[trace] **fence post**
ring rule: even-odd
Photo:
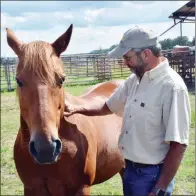
[[[70,75],[72,75],[72,67],[71,60],[71,56],[69,59],[70,71]]]
[[[122,62],[121,64],[121,78],[122,76]]]
[[[104,80],[108,79],[107,78],[106,68],[105,57],[103,57],[103,61],[104,69]]]
[[[88,65],[88,56],[87,58],[87,78],[89,76],[89,72]]]
[[[7,90],[9,91],[13,90],[11,89],[10,76],[9,67],[9,63],[8,59],[6,59],[5,68],[5,75],[7,83]]]

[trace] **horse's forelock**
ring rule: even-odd
[[[17,75],[19,75],[26,70],[32,71],[31,72],[31,73],[36,75],[46,84],[56,84],[55,75],[57,75],[60,77],[64,76],[63,65],[62,61],[57,58],[59,57],[56,56],[52,47],[49,43],[41,42],[43,41],[39,41],[37,42],[33,42],[22,46],[22,54],[19,60],[19,63],[17,67]]]

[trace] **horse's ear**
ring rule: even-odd
[[[60,56],[61,53],[65,51],[70,41],[70,40],[72,33],[73,26],[72,23],[65,33],[60,36],[54,43],[52,43],[53,48],[54,48],[57,55],[58,56]]]
[[[21,46],[23,43],[19,40],[11,29],[7,28],[6,27],[7,35],[7,40],[8,44],[14,51],[17,55],[19,55],[21,51]]]

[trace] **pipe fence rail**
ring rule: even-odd
[[[61,56],[62,60],[64,64],[64,68],[66,75],[66,80],[65,85],[79,85],[92,84],[104,81],[115,79],[119,79],[119,78],[123,79],[127,78],[130,74],[130,70],[125,66],[122,59],[118,59],[110,58],[105,55],[88,54],[84,55],[78,54],[80,55],[67,55]],[[195,55],[186,55],[174,56],[168,55],[167,57],[170,63],[170,66],[178,72],[182,76],[186,83],[193,83],[195,80]],[[16,70],[16,66],[18,62],[18,58],[1,58],[1,92],[6,91],[13,91],[16,87],[15,76]]]

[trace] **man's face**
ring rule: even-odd
[[[125,65],[127,65],[133,73],[134,73],[138,76],[140,77],[144,74],[145,68],[147,65],[147,63],[144,63],[143,58],[142,60],[142,55],[141,55],[143,51],[142,51],[138,53],[137,53],[133,50],[131,50],[128,52],[123,56]]]

